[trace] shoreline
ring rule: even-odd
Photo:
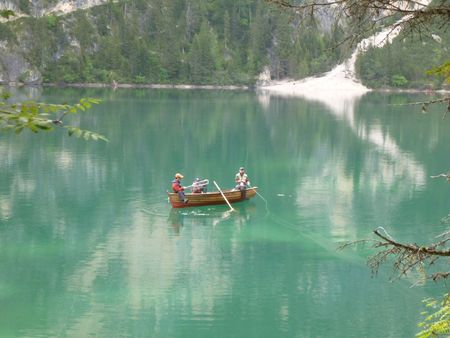
[[[10,87],[41,87],[64,88],[105,88],[118,89],[116,88],[135,89],[143,88],[152,89],[198,89],[215,90],[219,89],[228,90],[249,90],[255,88],[251,86],[239,85],[206,85],[184,84],[146,84],[124,83],[66,83],[62,84],[58,83],[37,83],[33,84],[15,83],[2,83],[1,86]]]
[[[305,79],[295,80],[288,79],[284,80],[273,80],[260,84],[256,84],[252,86],[248,85],[206,85],[184,84],[144,84],[122,83],[111,84],[105,83],[67,83],[63,84],[51,83],[27,84],[23,83],[0,83],[0,86],[17,88],[24,87],[41,87],[64,88],[96,88],[127,89],[171,89],[194,90],[200,89],[203,90],[243,90],[247,91],[252,90],[259,92],[278,94],[283,94],[291,96],[298,96],[307,97],[310,90],[303,88],[299,84],[307,85],[313,79],[319,79],[322,77],[314,77]],[[342,87],[340,83],[335,83],[336,87],[332,88],[314,88],[313,91],[321,90],[324,91],[333,90],[334,94],[345,91],[350,91],[357,95],[363,95],[369,92],[402,93],[412,93],[443,94],[450,93],[450,89],[431,89],[409,88],[405,89],[399,88],[364,88],[364,90],[360,90],[361,88],[356,88]],[[357,83],[357,87],[361,84]],[[356,89],[354,92],[352,89]]]

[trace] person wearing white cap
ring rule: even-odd
[[[174,193],[177,193],[180,199],[183,203],[187,203],[188,201],[189,200],[185,197],[184,188],[181,184],[181,179],[185,178],[184,177],[182,174],[178,173],[176,175],[175,173],[175,178],[172,182],[172,188]]]
[[[195,178],[195,179],[192,184],[192,193],[206,193],[207,191],[207,180],[200,180],[200,178]]]
[[[235,179],[236,186],[235,189],[240,190],[245,190],[246,188],[250,186],[250,182],[248,176],[245,172],[245,168],[244,167],[240,167],[239,172],[236,174]]]

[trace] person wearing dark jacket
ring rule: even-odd
[[[175,179],[172,182],[172,188],[174,193],[177,193],[180,199],[183,203],[187,203],[188,201],[189,200],[185,197],[184,188],[181,184],[181,178],[182,180],[184,176],[182,174],[178,173],[175,175]]]

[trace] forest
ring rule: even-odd
[[[445,87],[445,77],[430,75],[430,70],[449,61],[450,32],[440,30],[438,25],[430,28],[430,32],[425,36],[410,35],[406,36],[402,34],[390,44],[386,44],[383,48],[371,48],[357,60],[356,66],[357,72],[363,83],[370,88],[411,88],[427,90],[438,89]]]
[[[162,0],[129,0],[107,3],[84,10],[78,10],[63,16],[51,14],[38,17],[30,16],[0,24],[0,39],[18,47],[26,60],[42,73],[42,82],[59,84],[72,83],[191,84],[236,85],[254,85],[260,73],[268,66],[272,79],[292,78],[297,79],[326,72],[349,56],[354,46],[342,43],[346,35],[345,23],[336,24],[325,13],[317,20],[301,19],[293,13],[261,0]],[[437,31],[435,34],[415,39],[398,39],[385,48],[372,48],[357,63],[358,75],[364,84],[373,88],[393,87],[414,88],[441,88],[444,83],[443,78],[427,76],[426,70],[444,63],[448,52],[450,33]],[[32,12],[27,1],[19,1],[17,5],[22,13]]]

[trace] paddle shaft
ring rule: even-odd
[[[234,212],[234,208],[231,205],[228,200],[225,196],[224,194],[218,185],[214,180],[213,183],[214,183],[216,187],[219,191],[224,199],[230,208],[232,212],[233,210]]]

